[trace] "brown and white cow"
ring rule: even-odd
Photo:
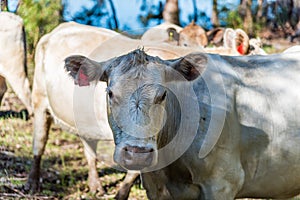
[[[195,23],[193,20],[192,22],[182,29],[179,34],[179,46],[196,47],[201,47],[203,48],[207,46],[208,44],[208,40],[206,32],[202,27],[196,24]]]
[[[168,24],[167,22],[151,28],[144,33],[141,38],[142,41],[148,43],[150,42],[154,44],[155,43],[160,43],[164,42],[169,44],[182,46],[194,48],[192,47],[203,47],[207,46],[208,42],[205,30],[201,27],[193,22],[190,23],[190,24],[183,28],[177,25],[169,23]]]
[[[25,35],[23,21],[20,17],[12,13],[6,12],[0,12],[0,63],[0,104],[3,97],[7,89],[6,81],[9,83],[16,94],[20,99],[25,106],[31,116],[32,113],[31,100],[31,94],[29,81],[27,77],[26,54]]]
[[[101,81],[107,81],[107,106],[109,122],[114,134],[115,147],[114,160],[127,169],[142,170],[143,184],[150,199],[208,199],[263,198],[289,198],[300,193],[300,114],[300,52],[296,52],[262,56],[233,57],[214,54],[193,53],[174,60],[165,60],[147,55],[143,50],[138,49],[127,54],[100,63],[83,56],[72,56],[66,59],[65,67],[76,83],[85,82],[81,86]]]

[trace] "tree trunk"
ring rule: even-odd
[[[174,23],[172,24],[180,25],[179,20],[179,15],[178,0],[167,0],[164,7],[163,15],[163,19],[167,22]]]
[[[243,27],[247,34],[250,34],[248,35],[253,36],[253,20],[251,8],[252,4],[252,0],[242,0],[241,3],[241,8],[240,12],[243,20],[244,21],[243,26]]]
[[[217,0],[213,0],[213,4],[212,17],[212,21],[213,27],[218,27],[220,25],[218,15],[218,10],[217,5],[218,7],[218,2]]]
[[[197,4],[196,0],[193,0],[193,4],[194,16],[194,22],[197,22],[198,20],[198,15]]]
[[[279,18],[280,20],[281,18],[282,23],[284,23],[288,22],[290,25],[295,24],[295,18],[293,18],[294,1],[292,0],[277,0],[277,5],[281,11],[278,13],[277,14]]]
[[[263,16],[263,6],[264,0],[257,0],[258,8],[257,7],[256,22],[262,21],[261,20]]]
[[[298,0],[294,0],[293,3],[294,8],[293,9],[293,15],[294,13],[293,17],[295,17],[295,18],[298,22],[299,25],[300,23],[300,1]]]
[[[112,0],[109,0],[109,3],[112,11],[113,19],[115,26],[115,30],[118,30],[119,26],[118,27],[118,22],[117,18],[116,11],[114,4]],[[101,2],[104,3],[101,1],[99,1],[99,4],[101,4]]]

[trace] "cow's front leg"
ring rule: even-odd
[[[180,199],[191,200],[202,199],[203,195],[202,194],[201,187],[198,185],[193,184],[184,182],[181,181],[183,180],[169,180],[172,178],[165,176],[164,178],[163,176],[164,174],[161,170],[160,172],[156,171],[158,172],[153,172],[142,174],[143,180],[143,185],[147,192],[147,195],[149,199],[154,200],[175,200]],[[161,180],[162,176],[165,180]]]
[[[30,191],[33,193],[40,191],[39,178],[40,180],[40,169],[41,159],[44,152],[45,148],[48,138],[49,129],[52,121],[52,119],[49,113],[48,114],[45,108],[45,104],[41,102],[37,108],[36,108],[34,120],[34,127],[33,146],[33,150],[34,158],[30,173],[29,174],[27,182],[24,187],[25,191],[29,192]]]
[[[225,180],[217,179],[213,180],[211,180],[206,182],[202,185],[202,189],[204,198],[202,199],[209,200],[231,200],[235,199],[235,197],[238,191],[238,185],[240,184],[236,184],[236,185]]]
[[[132,171],[128,171],[125,178],[121,184],[120,188],[117,193],[115,197],[115,199],[119,200],[123,200],[128,199],[131,188],[133,186],[134,182],[140,174],[140,173]]]
[[[88,176],[88,184],[90,191],[94,193],[98,191],[99,193],[99,195],[103,195],[105,192],[103,188],[100,180],[98,174],[96,166],[96,152],[98,140],[90,140],[81,138],[82,141],[84,146],[84,150],[85,156],[87,160],[89,169]]]
[[[145,188],[147,193],[147,197],[151,200],[173,200],[174,198],[172,197],[170,192],[168,188],[167,189],[167,184],[169,180],[169,178],[168,178],[163,170],[158,170],[156,171],[144,173],[141,174],[143,187]]]

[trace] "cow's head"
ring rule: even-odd
[[[188,25],[187,25],[184,29],[180,31],[179,36],[179,46],[196,47],[206,47],[208,44],[208,39],[206,33],[206,32],[204,29],[193,22],[192,22]]]
[[[191,54],[179,59],[165,61],[158,58],[147,55],[143,50],[136,50],[126,55],[121,56],[108,61],[99,63],[82,56],[72,56],[67,58],[65,66],[70,75],[74,78],[75,83],[81,86],[89,85],[93,81],[107,81],[108,117],[114,136],[115,146],[114,158],[115,162],[128,169],[133,170],[141,170],[145,168],[154,166],[157,162],[158,156],[157,154],[158,150],[169,142],[178,127],[177,120],[181,117],[176,114],[179,107],[172,92],[166,85],[169,82],[175,83],[188,82],[198,78],[205,68],[207,60],[206,56],[202,54]]]

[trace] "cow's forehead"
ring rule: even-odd
[[[133,67],[129,70],[125,72],[123,71],[121,67],[116,67],[114,71],[112,73],[110,77],[109,86],[112,87],[122,87],[127,86],[131,87],[139,85],[152,84],[156,83],[157,84],[161,84],[164,77],[164,73],[163,73],[165,66],[164,64],[153,62],[148,62],[148,63]]]

